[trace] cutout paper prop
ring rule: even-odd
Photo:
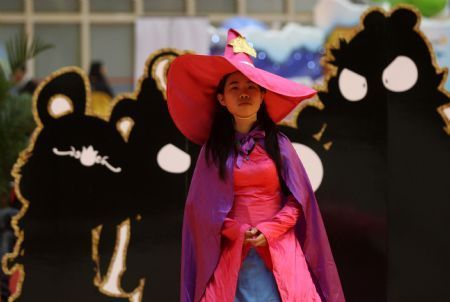
[[[123,285],[130,290],[143,275],[146,280],[143,301],[177,301],[179,297],[179,287],[182,217],[189,181],[199,151],[199,147],[190,143],[177,129],[168,113],[165,92],[166,87],[165,76],[172,60],[180,53],[172,50],[161,50],[161,55],[156,54],[148,61],[144,76],[139,83],[137,91],[132,95],[121,95],[111,112],[110,123],[116,123],[129,116],[134,124],[128,136],[128,166],[131,171],[133,187],[128,193],[128,198],[141,219],[131,221],[131,233],[130,244],[127,255],[127,269]],[[102,238],[112,243],[113,238]]]
[[[191,171],[190,158],[197,152],[177,130],[168,114],[165,99],[165,75],[170,62],[182,52],[170,49],[164,49],[151,55],[146,64],[146,69],[135,92],[118,96],[114,101],[108,118],[100,119],[91,107],[90,87],[86,75],[76,67],[63,68],[49,76],[39,87],[34,96],[33,110],[38,127],[33,134],[30,145],[20,156],[14,168],[16,191],[23,206],[12,222],[18,240],[13,253],[3,258],[3,269],[9,273],[20,272],[18,290],[9,301],[143,301],[176,301],[178,293],[182,211],[185,198],[187,177]],[[167,157],[175,155],[183,159],[181,168],[173,164]]]
[[[14,168],[14,174],[18,196],[23,205],[19,215],[14,218],[13,223],[18,241],[14,250],[14,264],[12,271],[17,269],[21,271],[21,278],[18,290],[10,299],[11,301],[20,296],[19,301],[52,300],[74,300],[107,301],[92,283],[94,269],[91,257],[91,230],[98,225],[109,223],[116,225],[128,217],[122,216],[121,201],[125,194],[110,188],[120,188],[123,184],[123,172],[125,149],[125,141],[111,124],[89,115],[89,85],[82,71],[74,67],[59,70],[48,77],[38,88],[34,96],[34,109],[35,119],[38,126],[32,136],[30,145],[21,155]]]
[[[435,267],[441,267],[443,273],[450,269],[450,261],[444,260],[450,252],[450,241],[445,233],[450,227],[446,214],[450,211],[450,183],[448,176],[450,165],[450,145],[448,112],[450,97],[443,87],[447,71],[438,67],[430,44],[419,29],[420,17],[414,9],[399,7],[388,13],[376,8],[368,10],[361,18],[361,23],[347,39],[342,39],[337,46],[327,45],[327,54],[324,59],[325,69],[330,71],[326,77],[324,87],[319,88],[319,100],[312,101],[313,105],[300,109],[295,129],[283,128],[292,140],[310,146],[320,156],[324,169],[323,180],[316,193],[319,200],[347,298],[356,301],[385,301],[387,291],[391,300],[441,299],[450,295],[445,283],[446,274],[436,272]]]

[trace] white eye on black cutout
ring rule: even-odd
[[[157,155],[157,162],[161,169],[165,171],[170,173],[177,174],[186,172],[189,168],[191,164],[191,159],[190,155],[174,145],[169,143],[162,147],[159,151]]]
[[[416,64],[409,57],[405,56],[397,56],[384,70],[382,74],[382,81],[385,88],[393,92],[402,92],[406,91],[410,89],[414,86],[417,81],[418,77],[418,70]]]
[[[315,151],[311,148],[303,144],[298,143],[293,141],[293,146],[297,154],[301,160],[303,164],[313,189],[315,192],[319,188],[323,179],[324,173],[324,168],[321,159]]]
[[[343,97],[349,101],[360,101],[366,96],[368,89],[367,81],[365,77],[349,69],[344,68],[339,76],[338,83],[340,91]]]

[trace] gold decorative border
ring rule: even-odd
[[[449,110],[450,112],[450,103],[448,103],[441,106],[437,109],[439,113],[442,117],[446,125],[446,126],[443,127],[444,131],[449,135],[450,135],[450,118],[445,112],[445,110]]]

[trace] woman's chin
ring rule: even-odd
[[[254,118],[256,119],[257,115],[256,111],[251,113],[245,114],[238,114],[234,115],[235,119],[239,119],[246,120]]]

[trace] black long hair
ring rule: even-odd
[[[210,133],[209,137],[206,143],[206,157],[208,164],[214,163],[219,169],[219,175],[222,180],[226,180],[226,161],[230,152],[236,152],[235,145],[235,133],[232,114],[215,99],[215,111]],[[269,116],[264,101],[263,101],[257,115],[257,122],[265,132],[265,150],[276,165],[278,175],[284,191],[285,190],[284,183],[281,178],[282,164],[278,140],[278,130],[277,126]],[[219,94],[223,94],[226,81],[230,74],[226,74],[220,81],[216,89],[215,98]]]

